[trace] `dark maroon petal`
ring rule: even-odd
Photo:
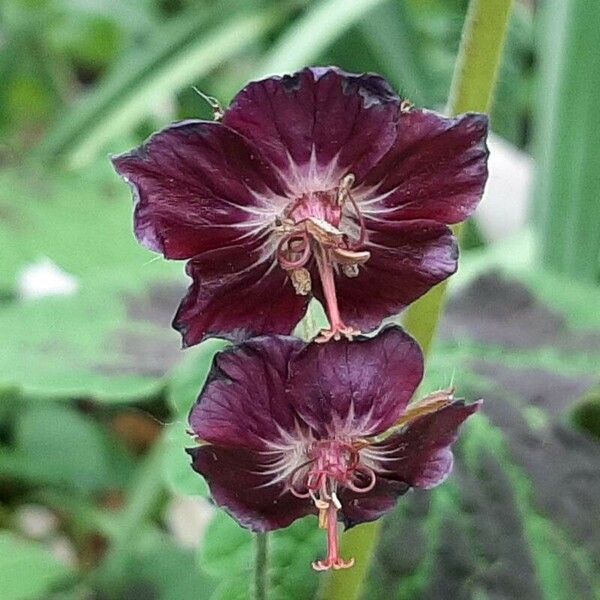
[[[299,339],[281,336],[272,336],[253,339],[223,352],[215,358],[208,381],[190,415],[190,426],[194,433],[202,440],[218,445],[267,451],[270,447],[268,442],[275,442],[280,438],[280,430],[290,431],[294,429],[297,416],[287,391],[287,377],[289,360],[306,345]]]
[[[273,212],[273,218],[280,209],[274,209],[272,199],[282,193],[282,185],[273,168],[260,157],[256,149],[238,133],[218,123],[198,121],[185,121],[171,126],[154,135],[143,145],[130,153],[115,157],[113,161],[116,170],[131,184],[136,202],[135,213],[135,231],[140,243],[173,259],[190,258],[200,253],[249,239],[267,223],[269,210]]]
[[[379,478],[374,488],[369,493],[357,493],[345,488],[340,489],[339,497],[342,504],[341,518],[347,530],[357,524],[376,520],[394,508],[398,497],[405,494],[410,488],[407,483]]]
[[[471,215],[480,201],[487,178],[487,147],[488,117],[481,114],[468,114],[451,119],[423,110],[414,110],[399,117],[397,139],[391,149],[365,178],[363,192],[358,188],[359,204],[364,215],[392,221],[416,219],[429,219],[448,224],[459,222]],[[377,188],[372,193],[364,194],[364,188]]]
[[[381,464],[386,470],[383,475],[386,478],[406,482],[412,487],[429,489],[441,483],[448,475],[452,467],[452,455],[450,447],[458,437],[458,428],[465,420],[479,409],[481,402],[466,405],[461,401],[457,401],[436,412],[421,417],[409,425],[405,430],[382,443],[380,447],[386,450],[386,461]]]
[[[450,447],[457,439],[459,426],[471,415],[479,409],[481,402],[465,405],[461,400],[456,402],[436,412],[421,417],[408,426],[406,430],[373,447],[375,453],[380,449],[382,459],[377,470],[377,485],[369,492],[361,495],[344,488],[340,495],[345,522],[348,527],[367,521],[371,521],[380,517],[394,507],[397,497],[412,487],[431,489],[444,481],[451,471],[453,463],[453,456]]]
[[[185,346],[193,346],[211,335],[237,341],[264,334],[289,334],[304,316],[310,297],[297,295],[285,271],[279,267],[269,255],[265,256],[270,244],[269,239],[259,239],[251,244],[227,247],[202,254],[188,263],[186,270],[193,281],[176,314],[173,324],[182,334]]]
[[[356,328],[363,332],[368,332],[378,327],[383,320],[399,313],[415,300],[456,271],[458,254],[456,240],[447,226],[430,221],[408,221],[396,223],[377,224],[379,231],[370,230],[365,248],[371,252],[371,257],[359,270],[358,277],[348,278],[341,270],[336,276],[336,287],[341,317],[345,324]],[[324,304],[323,291],[317,278],[313,278],[315,296]]]
[[[388,150],[396,137],[396,122],[400,99],[383,78],[370,74],[358,75],[350,74],[335,68],[307,68],[291,76],[275,77],[251,83],[235,97],[222,122],[246,136],[282,171],[287,172],[291,162],[300,165],[309,164],[313,150],[317,165],[324,166],[335,160],[343,176],[350,170],[358,177],[367,172]]]
[[[322,437],[334,433],[360,437],[381,433],[398,420],[420,382],[423,374],[423,357],[418,344],[398,326],[385,328],[377,337],[369,339],[364,338],[351,342],[345,340],[323,344],[311,344],[292,358],[290,365],[289,388],[297,411],[308,424]]]
[[[264,459],[258,452],[207,445],[187,450],[193,460],[193,469],[205,477],[209,485],[212,497],[217,505],[226,509],[240,525],[257,532],[261,532],[286,527],[299,518],[317,512],[311,499],[299,499],[286,490],[283,482],[271,483],[272,477],[264,474],[265,466]]]

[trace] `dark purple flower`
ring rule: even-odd
[[[207,479],[215,502],[230,512],[241,525],[257,532],[285,527],[302,516],[318,513],[320,526],[327,530],[329,550],[327,559],[315,563],[315,569],[342,568],[352,565],[338,556],[337,520],[342,520],[347,527],[376,519],[393,508],[397,498],[412,487],[429,489],[444,481],[453,466],[450,446],[456,439],[458,426],[480,406],[453,400],[451,391],[440,392],[415,405],[407,405],[422,378],[423,360],[418,344],[398,327],[388,327],[375,338],[326,344],[306,344],[294,338],[279,336],[254,338],[217,356],[208,381],[190,415],[190,426],[200,445],[190,450],[194,469]]]
[[[322,333],[321,340],[371,331],[455,271],[457,258],[456,242],[447,226],[471,215],[481,197],[487,175],[487,117],[472,113],[452,119],[424,110],[411,109],[380,76],[349,74],[335,68],[307,68],[293,75],[251,83],[237,95],[219,122],[187,121],[166,128],[138,149],[113,159],[117,171],[132,185],[136,199],[135,232],[141,243],[171,259],[185,259],[192,284],[175,317],[174,326],[182,332],[185,345],[192,345],[211,335],[238,340],[261,334],[290,333],[304,314],[311,294],[326,305],[331,329]]]

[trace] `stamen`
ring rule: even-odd
[[[353,173],[349,173],[341,179],[338,189],[336,197],[336,202],[338,206],[342,206],[345,202],[349,194],[349,190],[353,185],[355,181],[355,177]]]
[[[347,196],[354,210],[355,215],[359,222],[360,231],[358,240],[349,242],[348,245],[353,250],[363,247],[366,237],[366,227],[363,215],[358,206],[352,194],[348,191]]]
[[[349,480],[345,483],[346,487],[357,493],[365,493],[372,490],[376,483],[376,476],[373,470],[371,468],[358,464],[354,469],[354,473],[362,473],[366,475],[369,479],[368,485],[362,487],[358,486]]]
[[[341,510],[342,506],[340,501],[335,491],[331,493],[331,498],[334,505],[338,510]]]
[[[195,86],[192,86],[192,89],[199,95],[208,103],[211,108],[213,112],[213,119],[216,121],[221,121],[224,116],[224,110],[219,101],[215,97],[211,96],[205,94]]]
[[[283,237],[278,244],[276,253],[279,262],[282,267],[287,270],[292,270],[302,268],[307,263],[310,256],[310,244],[307,232],[291,232]],[[294,253],[301,253],[299,258],[292,260],[291,255]],[[303,245],[299,248],[293,248],[293,242],[299,242]]]
[[[305,498],[312,497],[312,491],[308,484],[308,479],[311,474],[303,473],[302,475],[304,479],[303,485],[306,486],[306,492],[298,490],[297,485],[297,481],[301,471],[309,465],[315,461],[312,459],[303,463],[294,469],[291,473],[289,477],[289,488],[291,493],[295,496],[299,498]]]
[[[357,264],[350,264],[348,265],[341,265],[342,272],[343,272],[346,277],[350,278],[354,278],[358,277],[359,273],[359,269]]]
[[[312,288],[312,284],[310,272],[305,268],[299,268],[288,271],[288,275],[289,275],[297,295],[307,295],[311,292]]]

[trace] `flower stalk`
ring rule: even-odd
[[[447,105],[447,114],[454,115],[470,111],[490,112],[512,7],[512,0],[471,0],[464,26]],[[348,531],[342,539],[342,552],[356,558],[354,569],[332,572],[326,582],[322,597],[331,600],[353,600],[360,597],[381,530],[381,520]],[[446,285],[444,281],[409,307],[404,318],[404,325],[421,346],[425,356],[429,352],[443,308],[446,292]],[[452,227],[460,240],[461,224]]]
[[[254,573],[255,595],[255,600],[267,600],[269,584],[268,579],[268,533],[257,533],[255,536],[255,569]]]

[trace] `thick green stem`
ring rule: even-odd
[[[447,109],[448,114],[452,115],[470,111],[479,112],[489,112],[492,102],[513,0],[471,0],[463,30],[462,38],[451,87]],[[382,521],[360,526],[345,534],[342,541],[342,556],[355,558],[355,568],[332,573],[326,582],[322,597],[327,600],[354,600],[360,596],[377,543]],[[421,345],[425,354],[430,350],[445,299],[445,285],[439,285],[409,308],[404,321],[406,327]],[[460,228],[456,228],[455,232],[460,235]]]
[[[269,583],[268,578],[268,533],[258,533],[256,536],[255,573],[255,600],[267,600]]]
[[[537,114],[535,154],[537,167],[536,196],[540,251],[543,264],[552,270],[586,282],[596,283],[600,274],[599,256],[600,252],[600,155],[597,148],[600,137],[600,121],[597,114],[598,94],[600,90],[600,66],[596,60],[586,60],[597,52],[600,23],[600,3],[583,0],[563,0],[545,3],[541,21],[540,80]]]

